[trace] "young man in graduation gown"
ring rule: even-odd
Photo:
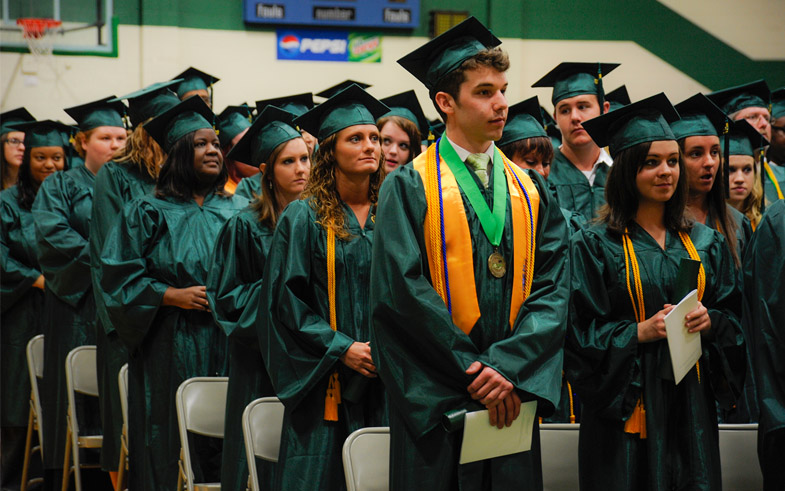
[[[772,255],[770,251],[781,250],[785,237],[785,202],[779,200],[769,208],[759,224],[746,252],[744,263],[744,317],[758,328],[752,331],[754,342],[752,348],[757,390],[760,406],[760,422],[758,436],[758,457],[763,474],[765,490],[780,490],[785,488],[785,468],[782,464],[785,451],[785,326],[782,322],[785,317],[785,263],[781,254]]]
[[[562,213],[540,176],[517,168],[492,143],[501,137],[507,112],[506,85],[507,55],[497,47],[501,42],[472,17],[398,61],[428,87],[431,97],[446,122],[446,133],[411,163],[388,175],[380,193],[371,274],[372,356],[390,399],[390,489],[542,489],[538,426],[534,424],[531,451],[458,465],[462,431],[447,433],[440,424],[443,414],[458,410],[489,410],[490,423],[503,428],[519,416],[522,401],[536,401],[538,415],[552,414],[559,397],[568,288],[567,229]]]
[[[597,146],[582,126],[582,122],[608,112],[611,104],[605,100],[601,78],[620,65],[613,63],[565,63],[560,64],[531,87],[553,87],[552,100],[554,107],[554,118],[562,134],[562,145],[554,149],[554,156],[548,181],[562,208],[579,213],[588,220],[595,218],[600,207],[605,204],[604,190],[605,182],[612,160],[606,150]]]

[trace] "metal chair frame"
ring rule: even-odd
[[[246,406],[242,416],[242,426],[249,472],[248,488],[252,491],[260,491],[255,460],[255,456],[271,462],[277,462],[279,450],[284,411],[284,406],[277,397],[265,397],[254,400]]]
[[[347,491],[381,491],[389,489],[389,463],[390,431],[389,427],[369,427],[357,430],[350,434],[344,442],[342,454],[347,487]]]
[[[35,451],[42,455],[43,447],[43,436],[38,379],[43,377],[44,334],[39,334],[28,341],[26,349],[26,356],[31,388],[29,404],[30,405],[27,430],[24,459],[21,483],[21,491],[26,491],[29,485],[43,482],[42,478],[28,480],[30,461]],[[35,431],[38,431],[38,445],[32,448],[32,438]]]

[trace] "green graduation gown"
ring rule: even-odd
[[[57,469],[62,468],[66,439],[67,392],[64,366],[68,352],[78,346],[95,344],[95,306],[90,275],[89,234],[95,176],[83,165],[51,176],[42,183],[32,208],[38,247],[38,257],[46,282],[44,320],[44,375],[41,395],[44,436],[44,468]],[[78,420],[86,431],[101,433],[98,412],[91,407]],[[86,398],[88,406],[98,403],[90,398]]]
[[[700,382],[694,368],[675,386],[666,339],[639,345],[637,325],[626,285],[625,257],[621,237],[609,233],[604,223],[574,234],[571,242],[572,294],[569,329],[565,352],[565,369],[583,403],[579,447],[580,484],[582,490],[637,490],[690,489],[715,490],[721,487],[716,401],[727,409],[737,398],[745,375],[745,349],[739,321],[741,294],[732,260],[722,235],[698,223],[689,234],[706,272],[706,284],[702,303],[708,308],[712,327],[701,339]],[[662,309],[664,304],[678,302],[672,291],[681,258],[689,257],[677,234],[667,232],[665,250],[639,226],[634,223],[628,228],[638,262],[647,319]],[[624,426],[640,396],[644,400],[647,438],[641,440],[637,434],[625,433]]]
[[[122,417],[118,381],[119,370],[129,360],[126,348],[107,319],[97,275],[100,264],[100,256],[106,236],[119,217],[125,205],[133,199],[146,195],[154,188],[155,182],[147,173],[143,173],[133,164],[121,164],[114,162],[108,162],[101,168],[96,177],[92,216],[90,227],[90,250],[92,282],[98,316],[96,325],[97,371],[99,386],[99,400],[103,434],[103,442],[101,452],[101,467],[107,471],[117,471],[120,451],[120,441],[122,430]]]
[[[159,199],[150,194],[127,204],[119,220],[106,237],[98,276],[109,321],[129,349],[129,467],[134,470],[129,475],[130,489],[169,490],[175,487],[180,446],[174,395],[181,382],[188,378],[199,376],[224,376],[226,337],[216,325],[210,313],[161,305],[167,287],[182,288],[205,284],[215,237],[222,225],[244,205],[239,199],[212,194],[206,197],[201,207],[194,201],[184,202],[169,198]],[[194,461],[195,478],[199,481],[205,478],[199,459]],[[204,445],[191,446],[193,452],[200,452]]]
[[[522,305],[511,330],[509,321],[513,276],[509,270],[502,278],[493,278],[488,269],[488,257],[494,250],[465,194],[461,192],[472,242],[474,278],[481,316],[468,336],[455,326],[443,300],[432,286],[424,236],[424,223],[427,207],[424,185],[419,173],[409,164],[388,175],[380,192],[371,279],[372,339],[373,358],[390,398],[390,423],[391,431],[390,476],[391,490],[423,489],[436,490],[469,489],[543,489],[538,424],[534,425],[531,451],[463,465],[458,464],[462,432],[446,433],[439,424],[443,414],[456,409],[479,410],[485,408],[471,399],[466,387],[475,379],[464,372],[474,360],[494,368],[514,385],[523,402],[536,399],[539,416],[549,416],[559,402],[566,317],[569,289],[568,233],[563,214],[538,173],[529,171],[540,198],[533,282],[530,295]],[[511,264],[513,242],[511,200],[508,191],[504,231],[498,250]],[[492,192],[481,186],[482,195],[491,206]]]
[[[269,252],[263,281],[257,326],[262,356],[274,387],[285,408],[280,450],[273,490],[335,490],[346,489],[341,453],[344,440],[352,432],[362,427],[387,425],[385,392],[377,379],[370,381],[356,404],[342,396],[337,422],[324,421],[325,397],[330,376],[337,368],[343,395],[347,389],[366,378],[338,361],[353,342],[368,342],[370,337],[369,282],[372,243],[375,230],[373,215],[368,216],[364,228],[360,226],[352,210],[344,203],[345,227],[353,237],[347,241],[336,239],[335,267],[337,331],[330,328],[326,257],[326,231],[318,224],[315,212],[308,201],[293,201],[280,216]]]
[[[764,182],[764,192],[765,198],[771,202],[777,201],[779,199],[776,188],[767,173],[764,172],[763,178]],[[769,165],[775,178],[778,182],[781,191],[785,194],[785,167],[769,161]]]
[[[247,208],[228,220],[218,235],[212,254],[206,286],[211,310],[216,321],[228,336],[228,374],[229,378],[221,470],[221,489],[227,491],[244,491],[247,485],[248,469],[241,420],[244,409],[250,402],[260,397],[276,396],[259,351],[256,327],[264,267],[274,231],[259,222],[257,212]],[[273,463],[265,462],[257,466],[259,482],[262,489],[268,489],[272,482]]]
[[[244,178],[238,183],[234,193],[237,196],[245,198],[251,202],[255,200],[257,196],[261,196],[262,192],[263,192],[261,182],[261,174]]]
[[[782,253],[785,248],[785,201],[780,200],[770,206],[756,229],[745,255],[743,268],[745,305],[744,315],[750,325],[756,327],[752,332],[752,349],[760,413],[758,437],[758,455],[764,478],[764,490],[780,490],[785,488],[785,468],[782,464],[785,453],[785,323],[785,264]]]
[[[557,198],[560,206],[570,211],[577,212],[589,221],[596,217],[599,210],[605,203],[605,197],[604,192],[605,184],[610,167],[605,164],[600,164],[597,169],[593,186],[586,177],[557,147],[554,151],[554,156],[548,180],[548,185]]]
[[[29,340],[42,332],[44,292],[32,286],[42,272],[38,263],[32,213],[18,205],[18,186],[13,186],[0,193],[0,379],[0,424],[2,428],[0,457],[0,467],[2,471],[1,486],[19,485],[24,457],[26,428],[28,423],[30,387],[26,356],[26,347]]]

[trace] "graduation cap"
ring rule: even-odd
[[[154,118],[142,127],[156,140],[165,152],[169,153],[176,142],[186,135],[199,129],[214,128],[210,121],[214,121],[214,115],[200,97],[192,96]]]
[[[444,77],[458,68],[466,61],[485,49],[492,48],[500,45],[501,41],[495,36],[478,20],[473,15],[410,53],[399,59],[398,63],[424,84],[429,90],[433,90]]]
[[[518,103],[508,108],[507,120],[501,137],[495,144],[500,147],[522,140],[535,137],[546,137],[548,136],[544,128],[540,104],[537,95],[524,101]]]
[[[186,93],[196,90],[206,90],[210,89],[211,101],[212,99],[212,86],[221,79],[192,67],[191,66],[171,80],[180,79],[183,81],[176,85],[174,89],[179,99],[182,99]]]
[[[551,138],[551,141],[554,147],[561,145],[562,137],[561,132],[556,122],[548,111],[544,107],[540,106],[541,113],[543,124],[545,130],[547,135]]]
[[[291,113],[296,117],[305,113],[314,107],[313,93],[305,93],[281,97],[256,101],[256,111],[259,116],[265,108],[272,105]]]
[[[446,126],[444,122],[437,118],[438,119],[430,120],[429,122],[427,135],[423,133],[423,135],[428,137],[420,142],[424,145],[428,145],[441,137],[445,130]]]
[[[262,163],[269,163],[268,160],[273,151],[280,145],[293,139],[301,137],[300,132],[293,126],[294,114],[273,105],[267,105],[251,126],[248,131],[237,143],[227,155],[227,158],[256,166]]]
[[[778,119],[785,116],[785,87],[783,87],[771,92],[771,96],[772,106],[771,115],[773,119]]]
[[[612,111],[619,108],[630,104],[631,102],[628,92],[625,85],[623,85],[605,95],[605,100],[609,102],[610,106],[609,110]]]
[[[380,101],[389,107],[390,111],[381,117],[394,116],[403,117],[416,125],[421,135],[427,134],[429,122],[425,115],[414,91],[411,90],[382,99]]]
[[[587,131],[597,145],[601,147],[608,146],[612,157],[616,156],[620,151],[641,143],[647,142],[669,140],[676,140],[669,124],[679,119],[679,115],[663,92],[656,95],[605,114],[582,123],[583,128]]]
[[[76,127],[64,124],[58,121],[47,120],[35,121],[20,122],[13,125],[11,130],[21,131],[25,133],[25,144],[26,148],[48,147],[53,146],[70,147],[70,139],[78,130]]]
[[[730,122],[730,131],[723,139],[727,138],[729,141],[729,148],[728,155],[743,155],[755,157],[755,150],[767,146],[769,143],[767,139],[745,120],[741,120]]]
[[[677,140],[692,136],[719,136],[725,133],[726,124],[729,120],[726,114],[709,99],[705,95],[698,93],[675,106],[681,118],[681,119],[670,125]]]
[[[17,131],[12,126],[22,123],[35,121],[35,118],[23,107],[0,113],[0,136],[11,131]]]
[[[345,128],[356,125],[370,124],[375,125],[378,118],[389,111],[388,107],[369,94],[359,86],[351,85],[333,96],[328,100],[295,119],[294,123],[311,134],[316,136],[318,141],[322,141],[329,136]]]
[[[708,98],[729,115],[750,107],[760,107],[769,110],[771,105],[769,103],[771,94],[766,81],[762,79],[757,81],[725,89],[708,94]]]
[[[535,83],[531,87],[553,87],[551,102],[555,105],[563,99],[585,94],[597,95],[601,113],[604,111],[603,106],[605,96],[602,85],[602,77],[621,65],[617,63],[603,63],[599,62],[589,63],[563,62],[558,65],[547,74]]]
[[[314,95],[325,98],[331,98],[336,94],[353,85],[356,85],[363,89],[367,89],[373,85],[348,79],[342,82],[324,90]]]
[[[252,109],[246,103],[238,106],[228,106],[216,117],[219,141],[222,147],[227,145],[240,133],[251,126],[251,115]]]
[[[122,100],[128,100],[128,114],[133,127],[137,126],[178,104],[180,101],[172,90],[176,84],[180,83],[184,79],[175,79],[170,81],[158,82],[137,91],[115,98],[109,100],[108,102],[118,102]]]
[[[80,105],[64,109],[64,111],[76,121],[80,131],[88,131],[95,128],[103,126],[109,126],[125,128],[123,117],[126,115],[126,106],[113,95],[99,100]]]

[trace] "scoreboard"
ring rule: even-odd
[[[244,0],[244,22],[254,24],[280,25],[289,24],[311,26],[358,27],[413,29],[419,26],[420,0]]]

